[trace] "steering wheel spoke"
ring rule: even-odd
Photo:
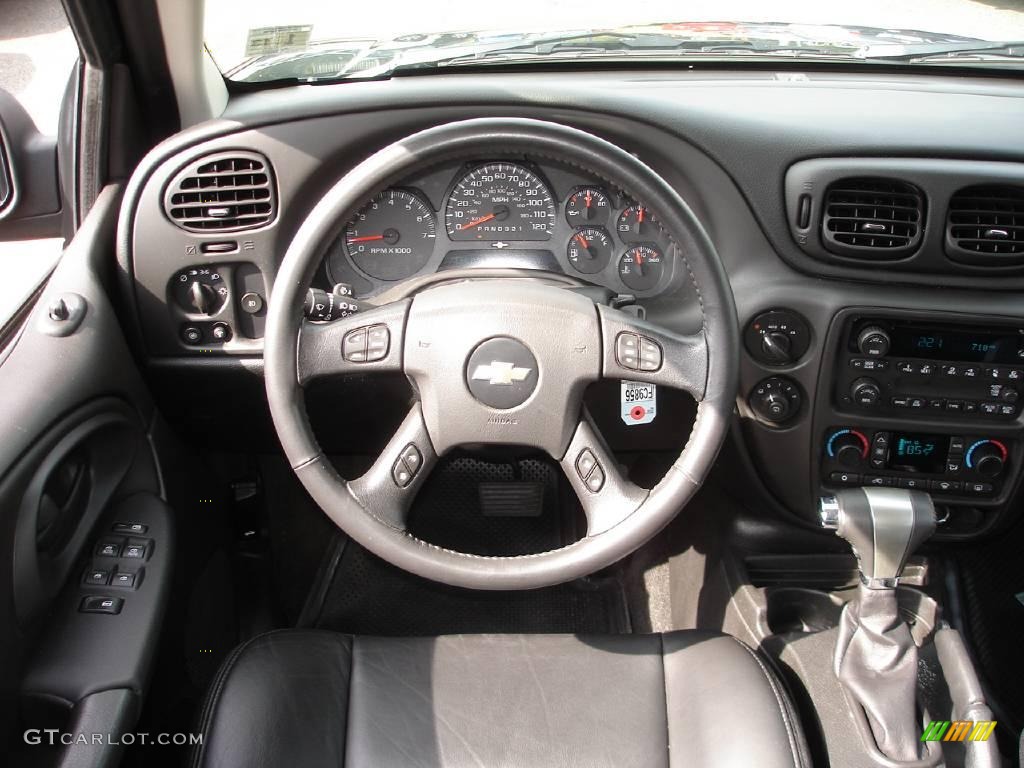
[[[411,301],[406,299],[328,322],[303,321],[300,328],[297,361],[298,381],[303,385],[317,378],[329,375],[401,371],[405,324]]]
[[[602,374],[604,378],[643,381],[686,391],[698,401],[705,399],[708,373],[708,358],[706,334],[703,330],[693,335],[678,335],[621,311],[604,306],[598,306],[602,335]]]
[[[381,521],[394,528],[404,531],[409,509],[416,494],[438,460],[427,431],[420,404],[416,403],[371,468],[359,478],[349,483],[349,490],[366,510],[372,510]]]
[[[593,424],[588,414],[584,414],[577,427],[561,465],[582,504],[588,523],[587,535],[592,536],[608,531],[634,513],[643,504],[649,493],[631,482],[621,474],[611,453]]]

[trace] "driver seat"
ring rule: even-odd
[[[216,677],[201,716],[202,743],[194,754],[193,766],[224,768],[262,766],[305,768],[375,767],[587,766],[612,768],[666,766],[733,768],[797,768],[811,764],[791,702],[779,681],[751,649],[728,635],[694,630],[648,635],[583,636],[563,635],[464,635],[406,638],[360,637],[325,631],[293,629],[266,633],[243,644],[231,654]]]

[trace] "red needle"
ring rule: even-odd
[[[638,224],[642,223],[644,219],[644,213],[645,209],[641,206],[638,207],[637,218]]]
[[[357,243],[371,241],[383,240],[384,236],[382,233],[378,235],[366,236],[351,238],[347,239],[349,243]]]
[[[584,248],[589,248],[589,243],[585,237],[580,233],[576,233],[575,237],[581,244]]]
[[[464,230],[470,229],[497,217],[495,213],[492,213],[485,216],[474,219],[467,223],[463,225],[461,229]]]
[[[637,251],[634,255],[634,260],[638,267],[641,267],[643,263],[643,256],[641,252]]]
[[[592,194],[590,190],[587,190],[586,195],[586,207],[589,208],[591,207]]]

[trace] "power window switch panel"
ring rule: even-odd
[[[95,552],[98,557],[111,557],[115,558],[121,556],[124,540],[101,540],[97,545]]]
[[[116,615],[121,612],[124,602],[123,598],[104,596],[90,596],[83,597],[78,611],[85,613]]]

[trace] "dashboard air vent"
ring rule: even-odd
[[[1024,187],[991,185],[968,187],[957,192],[950,201],[946,224],[946,250],[951,259],[960,263],[992,266],[1024,264]]]
[[[204,156],[180,171],[167,188],[164,201],[165,211],[174,223],[185,230],[197,232],[222,232],[247,230],[264,226],[272,220],[276,211],[276,196],[271,169],[267,159],[257,153],[236,151]]]
[[[867,259],[883,259],[898,258],[914,251],[921,242],[924,212],[923,194],[914,186],[901,181],[879,178],[847,178],[833,183],[826,192],[822,230],[822,238],[828,250],[838,254]]]

